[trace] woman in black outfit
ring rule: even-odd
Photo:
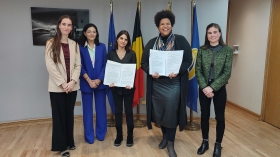
[[[154,18],[155,23],[159,31],[160,32],[158,36],[150,40],[146,45],[142,56],[141,67],[147,74],[146,100],[147,118],[147,123],[148,129],[152,129],[151,121],[156,123],[160,125],[162,130],[163,138],[159,145],[159,149],[163,149],[167,146],[168,151],[170,157],[177,157],[176,153],[174,149],[174,143],[177,125],[179,125],[179,130],[183,131],[186,124],[186,110],[188,82],[188,69],[192,62],[192,54],[190,46],[187,40],[183,36],[172,33],[172,28],[175,22],[175,15],[170,11],[164,10],[157,13]],[[152,75],[149,75],[149,61],[150,49],[165,51],[183,50],[183,57],[179,73],[176,74],[172,73],[167,77],[163,76],[159,76],[157,72]]]
[[[127,128],[127,141],[126,145],[129,147],[133,146],[133,131],[134,127],[133,116],[133,112],[132,107],[134,92],[135,89],[129,86],[129,85],[125,87],[114,87],[114,83],[113,83],[108,86],[111,88],[113,96],[115,107],[115,111],[116,125],[117,135],[115,140],[114,143],[115,146],[120,146],[123,139],[122,126],[122,122],[123,104],[125,108],[125,109]],[[131,49],[131,42],[129,34],[126,30],[123,30],[118,33],[117,38],[117,39],[114,44],[114,50],[108,52],[107,59],[108,60],[114,61],[120,63],[125,63],[125,64],[129,63],[136,64],[136,54]]]

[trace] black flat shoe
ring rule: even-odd
[[[74,146],[68,147],[68,150],[75,150],[76,149],[75,144]]]
[[[213,157],[221,157],[221,151],[222,149],[221,144],[215,143],[214,152],[213,153]]]
[[[114,142],[114,146],[118,146],[116,147],[120,146],[123,139],[123,136],[117,136],[117,137]]]
[[[126,146],[129,147],[133,146],[134,142],[133,141],[133,136],[129,135],[127,137],[127,141]]]
[[[61,157],[70,157],[70,153],[66,150],[67,151],[62,151],[61,153]]]
[[[203,141],[200,147],[197,152],[198,155],[201,155],[205,153],[205,151],[209,149],[209,145],[208,141],[204,140]]]

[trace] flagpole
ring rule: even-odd
[[[114,115],[112,110],[111,108],[111,112],[110,119],[107,119],[107,127],[115,127],[115,122],[116,124],[114,117]],[[113,9],[113,0],[110,0],[110,9],[112,15]]]
[[[110,8],[111,14],[113,11],[113,2],[114,1],[110,0]]]
[[[138,0],[137,6],[138,6],[139,17],[140,25],[141,27],[141,0]]]
[[[190,109],[190,120],[185,128],[187,130],[191,131],[195,131],[200,130],[200,124],[193,122],[193,111],[194,110]],[[191,2],[191,38],[193,35],[193,15],[194,13],[193,14],[194,8],[193,10],[195,3],[195,1],[193,0]],[[186,118],[188,122],[188,118],[186,116]]]
[[[140,107],[141,103],[137,105],[137,112],[136,117],[137,115],[136,121],[135,119],[134,124],[135,128],[139,128],[144,127],[146,126],[146,122],[144,120],[140,120]],[[137,4],[139,17],[139,21],[141,21],[141,1],[139,0],[138,0]],[[141,26],[141,22],[140,23],[140,28]]]

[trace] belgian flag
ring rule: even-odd
[[[143,50],[143,44],[141,31],[140,26],[140,20],[139,7],[137,7],[135,19],[133,35],[132,45],[132,49],[136,54],[136,69],[135,86],[135,90],[133,103],[133,107],[138,106],[136,105],[140,104],[140,97],[141,99],[144,95],[144,73],[142,69],[140,68],[140,64],[142,56]]]

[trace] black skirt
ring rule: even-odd
[[[167,77],[161,77],[158,79],[153,79],[152,98],[152,121],[162,126],[169,128],[176,128],[178,124],[178,118],[180,99],[180,77],[176,77],[171,79]]]

